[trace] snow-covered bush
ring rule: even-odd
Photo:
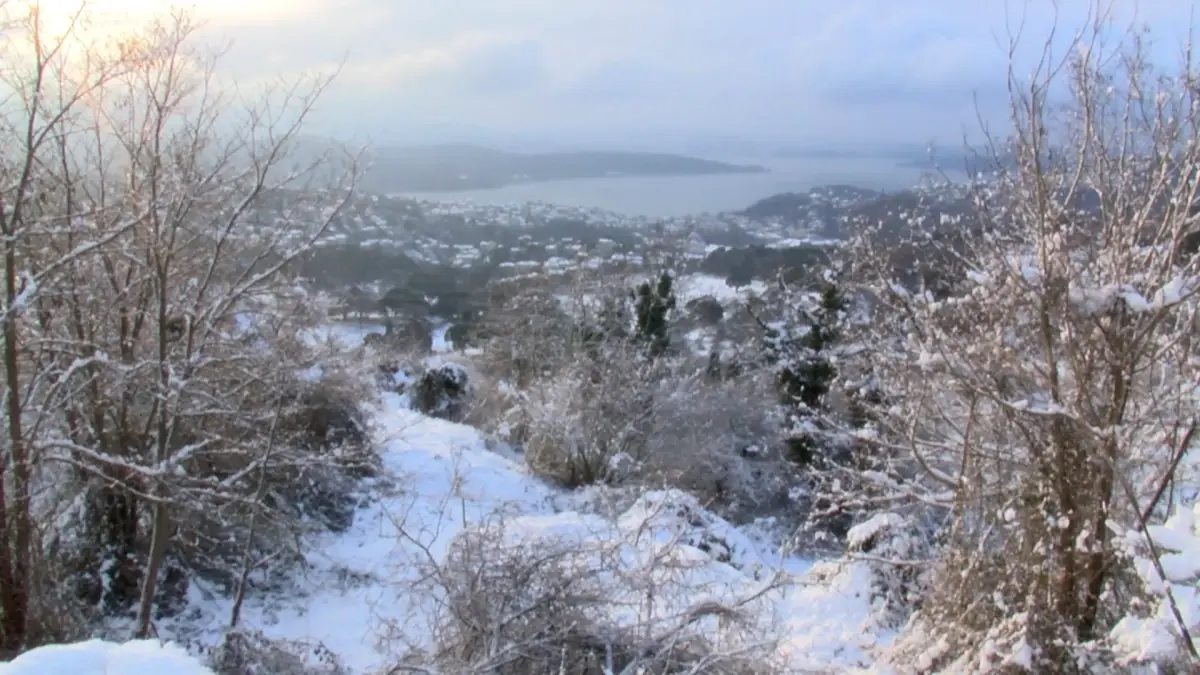
[[[466,369],[456,363],[445,363],[430,368],[420,375],[412,387],[411,398],[415,410],[431,416],[451,420],[458,420],[463,416],[469,395],[469,379]]]
[[[537,379],[546,376],[570,363],[578,352],[581,341],[578,323],[571,314],[583,309],[581,301],[567,307],[553,290],[539,285],[527,288],[508,282],[495,289],[492,306],[482,316],[479,335],[485,342],[482,364],[489,375],[497,381],[509,382],[514,388],[524,389]],[[582,289],[576,289],[576,296],[583,294]]]
[[[920,605],[921,598],[929,591],[930,538],[920,525],[899,514],[885,512],[876,515],[850,529],[846,535],[847,559],[865,564],[872,572],[871,596],[880,625],[892,629],[899,628]]]
[[[649,439],[655,430],[654,409],[655,385],[661,375],[656,365],[645,361],[633,350],[613,351],[603,359],[582,361],[537,381],[522,394],[520,404],[526,438],[524,445],[525,456],[531,468],[540,475],[567,486],[578,486],[613,481],[616,461],[628,460],[641,463],[647,456]]]
[[[336,675],[351,675],[338,657],[321,644],[268,638],[260,632],[237,630],[227,633],[220,644],[213,648],[208,658],[208,665],[216,675]]]
[[[603,591],[594,576],[585,573],[582,563],[593,552],[576,542],[534,549],[506,544],[502,531],[483,529],[458,536],[438,570],[438,581],[445,591],[445,606],[438,619],[432,656],[440,668],[455,672],[478,668],[491,662],[498,673],[556,672],[565,666],[570,673],[597,670],[604,664],[606,639],[596,625],[595,609],[604,601]]]
[[[558,336],[541,336],[557,345],[546,349],[537,372],[503,369],[488,352],[513,353],[531,353],[523,335],[494,336],[483,351],[492,370],[469,419],[522,451],[534,472],[559,484],[573,487],[597,483],[680,486],[744,518],[785,507],[794,472],[780,466],[778,447],[780,425],[772,401],[771,384],[763,372],[748,370],[729,377],[710,377],[702,359],[663,350],[661,337],[641,338],[634,317],[638,304],[629,310],[623,297],[598,293],[566,301],[572,309],[570,321],[507,317],[521,327],[533,324],[562,331]],[[670,300],[661,302],[660,311],[669,310]]]
[[[363,382],[373,382],[376,390],[401,394],[408,394],[410,389],[426,366],[425,355],[413,350],[408,351],[382,346],[371,346],[364,343],[364,348],[360,351],[362,371],[358,375]]]
[[[24,289],[20,304],[8,298],[3,326],[7,423],[0,464],[14,469],[6,475],[6,521],[0,539],[0,657],[65,636],[60,616],[136,615],[135,634],[150,636],[154,619],[177,608],[195,573],[238,587],[242,568],[268,558],[276,568],[296,559],[296,534],[311,526],[312,506],[345,487],[347,467],[355,464],[354,394],[311,382],[314,369],[335,354],[311,338],[328,302],[292,276],[293,264],[323,235],[351,196],[356,168],[321,160],[301,169],[289,155],[305,119],[326,82],[322,78],[264,94],[258,102],[216,84],[210,59],[198,55],[195,23],[187,13],[167,14],[120,41],[100,39],[76,25],[36,46],[24,42],[44,36],[41,13],[6,4],[0,18],[14,29],[14,50],[35,49],[50,61],[36,66],[51,77],[30,77],[33,60],[4,58],[2,77],[21,92],[11,100],[45,100],[52,90],[58,108],[36,110],[3,104],[3,147],[20,148],[3,166],[38,167],[3,187],[0,226],[8,253],[1,274]],[[50,139],[75,138],[68,157]],[[79,202],[84,192],[104,196]]]
[[[358,368],[336,369],[338,359],[332,357],[326,367],[329,372],[319,380],[299,383],[288,418],[280,421],[276,433],[288,446],[307,450],[308,461],[280,466],[264,476],[263,502],[274,510],[291,514],[297,521],[317,523],[334,531],[345,530],[353,516],[354,486],[357,480],[374,474],[378,469],[378,459],[371,445],[362,404],[371,397],[364,378],[358,377]]]
[[[1195,337],[1200,306],[1200,254],[1181,245],[1200,231],[1200,109],[1194,63],[1171,75],[1150,68],[1142,41],[1101,48],[1112,26],[1098,20],[1077,36],[1061,69],[1047,51],[1031,79],[1009,72],[1013,101],[1012,138],[995,144],[989,171],[965,189],[975,210],[968,221],[928,217],[935,204],[917,204],[911,216],[912,243],[923,266],[940,279],[937,289],[895,279],[886,236],[869,222],[853,246],[852,274],[872,316],[849,331],[882,395],[860,439],[871,448],[874,462],[857,475],[866,491],[848,494],[836,479],[827,482],[829,498],[871,503],[938,528],[928,594],[892,654],[894,663],[928,672],[1095,672],[1119,660],[1106,639],[1116,627],[1139,615],[1145,584],[1120,532],[1141,531],[1163,519],[1195,457],[1200,349]],[[1050,104],[1060,92],[1072,95],[1069,105]],[[1181,634],[1189,617],[1172,617]]]
[[[769,373],[754,370],[734,378],[713,380],[702,373],[699,363],[686,362],[671,376],[659,381],[655,390],[654,429],[647,442],[647,451],[631,481],[651,486],[670,486],[684,489],[727,516],[742,520],[765,515],[787,518],[792,515],[789,493],[797,484],[798,474],[787,462],[781,447],[781,428],[777,410],[770,403],[772,389]]]
[[[412,592],[436,603],[428,644],[407,651],[398,668],[434,668],[439,672],[493,672],[505,675],[560,672],[600,675],[604,673],[779,673],[771,659],[772,647],[757,602],[778,588],[778,578],[761,576],[753,547],[731,526],[705,511],[694,498],[679,492],[649,494],[615,520],[570,513],[555,517],[497,517],[457,534],[441,558],[427,557]],[[697,600],[695,592],[702,587],[706,599]]]
[[[778,449],[779,425],[769,401],[769,383],[755,373],[731,380],[712,380],[704,376],[703,364],[689,359],[647,362],[637,353],[613,352],[601,364],[585,363],[538,382],[515,397],[507,430],[519,430],[523,437],[505,439],[522,442],[527,462],[535,472],[570,487],[595,483],[665,485],[685,488],[705,499],[751,516],[784,506],[794,473],[782,464]]]
[[[1119,535],[1127,547],[1138,576],[1145,588],[1146,598],[1130,606],[1130,610],[1111,630],[1105,641],[1110,645],[1118,664],[1156,664],[1166,669],[1185,663],[1190,656],[1181,628],[1186,630],[1195,651],[1200,649],[1200,502],[1189,508],[1180,505],[1176,511],[1164,524],[1148,526],[1144,531],[1132,529]]]

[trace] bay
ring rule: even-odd
[[[721,159],[732,163],[761,165],[771,170],[767,173],[723,174],[672,176],[620,176],[515,184],[493,189],[440,192],[404,192],[403,196],[442,202],[470,201],[479,204],[518,205],[530,202],[542,202],[577,207],[602,209],[627,215],[660,218],[742,210],[761,199],[785,192],[801,192],[824,185],[847,185],[862,188],[891,191],[914,187],[929,172],[924,169],[899,166],[895,159],[844,158],[760,159]]]

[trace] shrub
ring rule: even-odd
[[[349,675],[350,671],[344,666],[336,655],[322,644],[269,638],[257,631],[234,630],[226,634],[222,642],[209,655],[208,666],[218,675]]]
[[[460,420],[465,412],[465,406],[469,392],[467,371],[461,365],[448,363],[433,368],[422,374],[413,388],[412,402],[415,409],[430,416],[451,420]]]
[[[528,434],[525,448],[527,463],[537,474],[569,487],[615,481],[614,460],[645,460],[649,440],[655,431],[653,388],[654,368],[629,353],[614,353],[606,360],[580,362],[565,371],[536,381],[521,401]]]
[[[629,542],[607,530],[567,527],[555,535],[526,532],[495,520],[455,536],[442,560],[430,560],[420,577],[439,602],[429,633],[431,645],[408,652],[392,672],[491,673],[495,675],[525,675],[531,673],[569,673],[573,675],[602,675],[619,672],[657,674],[706,673],[736,675],[773,672],[767,657],[768,647],[756,644],[721,645],[707,637],[712,631],[736,633],[743,617],[736,606],[712,601],[688,605],[677,612],[667,609],[676,593],[675,584],[686,584],[653,562],[631,569],[626,555],[640,528],[633,526]],[[623,594],[650,592],[661,605],[635,606]]]
[[[615,357],[586,373],[576,368],[536,382],[530,390],[510,399],[512,407],[505,416],[508,442],[523,443],[526,461],[534,472],[568,488],[597,483],[680,487],[739,519],[776,512],[787,504],[789,492],[796,480],[796,471],[785,463],[777,449],[780,435],[776,408],[769,403],[771,382],[761,373],[725,380],[709,380],[700,364],[687,359],[651,364],[631,355],[624,358]]]
[[[697,298],[690,301],[685,305],[690,317],[704,325],[712,326],[720,323],[724,317],[725,313],[724,307],[717,299],[710,295]]]
[[[846,537],[849,556],[869,556],[871,560],[887,561],[872,564],[872,593],[882,613],[882,621],[892,628],[900,627],[915,608],[919,609],[921,599],[928,590],[928,569],[925,563],[931,552],[929,533],[910,519],[895,513],[881,513],[851,528]]]

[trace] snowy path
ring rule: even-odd
[[[411,412],[402,396],[386,393],[372,412],[373,432],[382,455],[383,470],[347,532],[323,535],[309,542],[309,568],[286,596],[248,596],[242,622],[273,638],[320,641],[356,673],[371,673],[394,659],[404,646],[381,638],[389,624],[400,628],[406,639],[420,641],[427,632],[429,610],[409,588],[420,562],[441,559],[452,539],[465,528],[505,513],[505,528],[535,545],[550,538],[586,542],[639,540],[619,557],[637,571],[665,550],[692,565],[681,585],[686,602],[746,594],[780,569],[792,583],[767,595],[760,610],[763,628],[786,633],[780,653],[796,668],[843,668],[863,661],[865,648],[874,642],[869,627],[868,579],[858,569],[835,570],[833,584],[805,585],[811,562],[779,557],[752,537],[700,508],[689,496],[674,492],[648,492],[615,520],[578,512],[587,497],[557,490],[530,475],[523,465],[489,450],[478,430]],[[202,642],[216,642],[228,619],[228,600],[193,597],[211,622],[199,631]],[[728,547],[729,555],[718,562],[707,543]]]
[[[311,568],[299,582],[304,596],[290,599],[248,597],[243,613],[244,625],[260,628],[269,637],[320,641],[344,660],[355,672],[366,672],[382,664],[377,648],[380,624],[391,619],[402,624],[413,620],[411,603],[403,595],[403,583],[415,557],[425,553],[402,537],[400,527],[437,558],[460,529],[464,513],[468,522],[477,522],[500,508],[528,514],[548,512],[551,490],[511,462],[487,450],[478,432],[469,427],[429,418],[406,409],[401,396],[385,395],[374,415],[376,441],[382,449],[383,473],[379,491],[356,515],[353,525],[345,532],[325,535],[309,543]],[[206,633],[217,636],[227,615],[223,599],[210,608],[214,623]]]

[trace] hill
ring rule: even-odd
[[[571,179],[623,176],[652,176],[766,172],[765,167],[744,166],[680,155],[656,153],[597,151],[538,153],[518,153],[501,151],[473,145],[433,145],[377,148],[372,157],[372,165],[363,178],[362,188],[368,191],[385,192],[412,191],[451,191],[496,188],[511,184]]]

